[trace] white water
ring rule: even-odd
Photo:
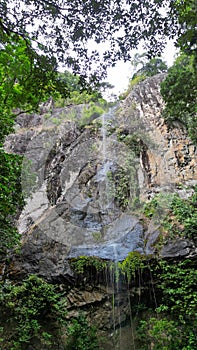
[[[102,133],[102,168],[104,179],[105,185],[105,189],[103,195],[103,209],[113,209],[113,205],[114,203],[112,193],[112,188],[109,188],[113,185],[112,184],[109,180],[108,174],[109,174],[111,169],[111,165],[113,162],[113,158],[111,154],[110,156],[110,147],[108,147],[108,136],[107,138],[108,128],[111,120],[113,120],[116,107],[111,107],[108,112],[103,114],[101,118],[102,122],[101,135]]]

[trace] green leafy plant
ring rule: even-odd
[[[126,276],[129,282],[133,279],[135,278],[136,272],[140,272],[146,267],[147,267],[146,257],[143,255],[137,252],[130,252],[127,257],[123,262],[118,264],[118,266],[121,272],[122,273]]]
[[[80,256],[82,257],[76,258],[71,260],[71,266],[74,270],[76,273],[81,274],[85,273],[86,269],[90,267],[92,267],[96,269],[96,271],[102,271],[106,269],[108,265],[107,266],[107,262],[103,260],[96,257]]]
[[[196,116],[197,110],[196,104],[197,94],[197,84],[196,63],[196,59],[194,55],[188,56],[190,55],[182,54],[176,60],[173,66],[168,70],[168,74],[165,80],[161,84],[161,93],[166,103],[165,108],[163,114],[164,118],[169,125],[173,126],[175,122],[179,121],[178,122],[187,128],[190,136],[195,143],[197,142],[196,135],[197,120]]]
[[[73,319],[70,323],[67,329],[68,340],[67,341],[66,350],[93,350],[100,349],[100,347],[98,343],[97,331],[96,327],[93,326],[89,324],[87,320],[83,314],[80,314],[77,318],[73,318]]]
[[[137,330],[138,340],[140,344],[140,350],[147,350],[151,349],[156,350],[172,350],[177,349],[175,350],[181,349],[182,337],[180,334],[180,330],[178,326],[177,322],[173,321],[168,318],[155,317],[151,317],[147,319],[149,320],[140,321],[139,325]]]
[[[197,219],[196,200],[197,192],[195,186],[194,193],[188,199],[184,199],[180,198],[178,194],[165,194],[161,193],[148,202],[144,204],[143,209],[143,213],[147,218],[152,219],[160,225],[160,229],[162,234],[167,240],[179,237],[190,238],[195,239],[195,235],[197,228]]]
[[[105,100],[100,99],[97,103],[93,102],[91,102],[86,106],[84,107],[82,115],[80,120],[79,121],[79,125],[82,127],[88,124],[100,116],[104,113],[105,113],[107,108],[107,104]]]
[[[0,232],[1,236],[0,249],[0,255],[5,255],[8,249],[9,249],[16,245],[19,241],[19,236],[15,227],[14,226],[13,218],[17,211],[21,209],[24,203],[23,198],[21,187],[20,178],[21,168],[22,162],[22,158],[18,156],[5,153],[1,148],[0,150]]]
[[[8,349],[19,350],[26,349],[28,344],[37,338],[40,344],[48,344],[49,348],[59,341],[58,333],[66,321],[66,307],[64,299],[55,286],[46,282],[40,278],[34,275],[31,275],[20,283],[16,284],[15,285],[9,282],[1,283],[1,296],[0,300],[1,314],[1,324],[2,330],[1,334],[3,349]],[[54,331],[50,330],[49,324],[53,325]]]
[[[184,260],[175,264],[169,264],[162,260],[159,262],[159,266],[162,270],[158,275],[160,279],[159,287],[163,292],[163,302],[168,308],[168,309],[172,314],[177,316],[180,320],[184,319],[188,317],[191,319],[195,320],[195,316],[197,309],[197,293],[194,287],[197,281],[197,272],[195,268],[190,260]]]
[[[113,198],[118,205],[122,210],[126,210],[128,207],[132,208],[139,205],[139,200],[138,202],[139,196],[137,176],[137,167],[135,161],[135,154],[131,151],[129,154],[127,153],[123,161],[123,166],[117,166],[113,172],[111,171],[108,172],[107,175],[109,186],[109,197]]]
[[[171,261],[169,262],[161,259],[148,266],[151,268],[152,282],[156,282],[154,287],[155,303],[155,308],[143,314],[137,328],[137,337],[140,345],[140,349],[145,350],[154,349],[161,350],[165,349],[188,350],[195,350],[197,338],[196,330],[197,324],[196,320],[197,302],[197,294],[196,290],[197,274],[195,263],[194,261],[188,259],[180,261]]]

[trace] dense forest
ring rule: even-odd
[[[186,129],[193,143],[197,142],[197,29],[196,25],[197,11],[197,0],[134,1],[88,0],[89,1],[2,0],[0,4],[0,173],[0,261],[8,261],[12,253],[20,250],[20,238],[15,224],[26,200],[23,195],[20,178],[22,162],[21,156],[6,153],[3,147],[6,136],[13,131],[15,118],[20,114],[39,112],[40,104],[51,98],[62,106],[87,103],[91,105],[91,113],[101,114],[107,107],[107,103],[102,97],[102,90],[109,87],[103,81],[106,76],[106,68],[115,65],[118,60],[131,61],[133,56],[132,51],[143,43],[145,55],[138,56],[138,61],[142,60],[141,68],[131,77],[128,91],[119,98],[124,99],[134,85],[149,77],[162,72],[167,74],[161,85],[161,93],[165,103],[163,116],[170,128],[177,122]],[[66,293],[59,285],[51,284],[35,275],[30,275],[19,281],[13,281],[3,275],[0,285],[1,292],[0,349],[31,349],[32,339],[39,338],[41,349],[56,349],[62,329],[67,335],[61,349],[86,350],[100,349],[95,327],[88,323],[84,315],[67,321]],[[167,349],[194,350],[196,346],[196,323],[197,297],[195,286],[197,279],[194,261],[183,260],[172,264],[163,260],[153,261],[131,253],[120,265],[120,272],[129,280],[149,269],[152,277],[157,282],[156,289],[161,298],[161,302],[157,307],[148,305],[150,313],[149,318],[139,321],[138,334],[139,349]],[[196,191],[187,201],[174,196],[171,206],[171,211],[178,222],[184,226],[184,236],[195,240],[196,226]],[[172,67],[168,69],[160,57],[167,39],[173,39],[179,52]],[[79,275],[85,274],[84,268],[89,269],[91,264],[100,272],[107,268],[104,262],[84,258],[75,262],[74,267]],[[144,215],[150,218],[156,208],[157,197],[143,207]],[[108,49],[102,54],[99,48],[106,41]],[[63,74],[59,72],[60,63],[66,68]],[[91,41],[97,44],[96,49],[91,50]],[[49,322],[53,323],[53,328],[48,327]]]

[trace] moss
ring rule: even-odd
[[[102,271],[106,269],[109,263],[99,258],[90,256],[91,257],[85,256],[79,256],[81,257],[71,259],[70,264],[71,264],[71,268],[78,274],[84,274],[87,268],[91,268],[92,267],[96,269],[96,271]]]
[[[83,127],[91,122],[95,119],[102,115],[106,111],[107,107],[107,104],[102,101],[101,101],[97,103],[91,102],[86,106],[85,106],[83,110],[82,115],[79,121],[79,126],[82,127]]]
[[[130,282],[133,277],[134,280],[136,272],[137,271],[141,271],[147,267],[147,258],[146,256],[141,254],[138,252],[130,252],[127,257],[123,262],[118,265],[121,272],[128,280]]]
[[[137,76],[130,80],[129,85],[127,89],[124,93],[119,96],[120,101],[121,100],[124,100],[130,93],[135,86],[139,84],[139,82],[140,82],[146,79],[146,76],[144,75],[137,75]]]

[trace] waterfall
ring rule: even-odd
[[[108,129],[112,120],[114,120],[114,114],[117,107],[115,106],[116,107],[111,107],[108,112],[104,113],[101,118],[102,125],[101,130],[102,143],[101,150],[102,169],[104,184],[104,190],[102,194],[102,202],[103,210],[106,211],[110,210],[108,209],[114,210],[113,189],[110,187],[114,185],[109,181],[109,177],[108,177],[112,167],[113,163],[113,155],[109,152],[111,152],[109,147],[108,146],[109,141],[108,134]]]

